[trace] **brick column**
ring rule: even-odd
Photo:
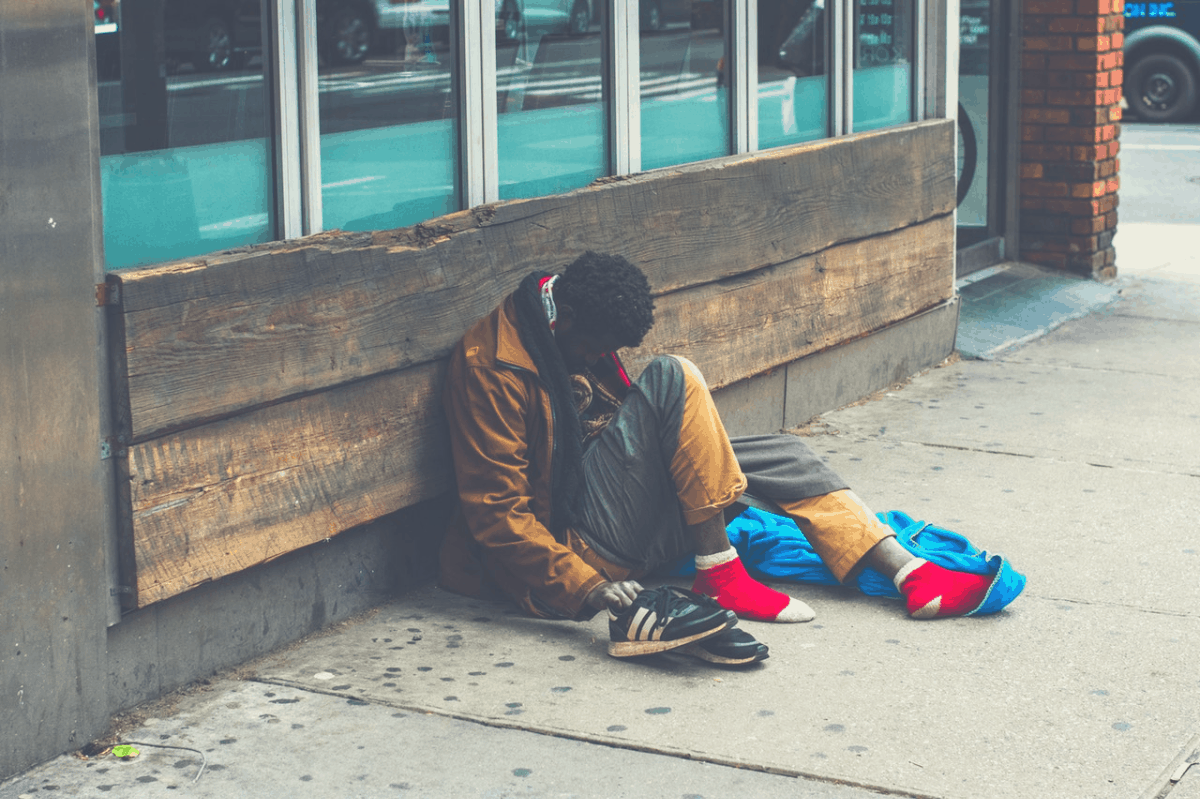
[[[1097,278],[1110,278],[1117,274],[1112,239],[1117,223],[1120,111],[1123,59],[1123,0],[1022,0],[1020,220],[1020,257],[1025,260]]]

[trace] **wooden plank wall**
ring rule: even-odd
[[[644,345],[627,359],[636,369],[660,351],[688,355],[717,388],[881,328],[945,301],[953,293],[954,123],[937,121],[607,181],[569,194],[479,207],[410,228],[366,234],[331,233],[203,259],[111,274],[120,287],[125,372],[116,376],[119,430],[129,444],[123,466],[127,497],[130,606],[143,606],[280,555],[453,488],[438,400],[442,359],[469,324],[490,310],[529,270],[558,268],[588,249],[622,254],[645,270],[656,292],[657,322]]]

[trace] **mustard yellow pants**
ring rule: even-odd
[[[569,536],[568,544],[612,581],[645,574],[692,551],[686,527],[708,520],[736,501],[748,487],[755,496],[776,502],[795,522],[836,577],[843,581],[871,548],[892,533],[797,436],[782,435],[728,438],[702,374],[690,361],[673,355],[656,358],[635,382],[616,417],[584,454],[585,487],[578,532]]]

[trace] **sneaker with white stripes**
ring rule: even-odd
[[[615,657],[628,657],[651,654],[671,650],[715,635],[737,624],[736,614],[718,607],[713,603],[698,601],[688,593],[671,585],[643,590],[631,605],[618,614],[609,612],[610,642],[608,652]]]

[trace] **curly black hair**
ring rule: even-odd
[[[574,324],[584,332],[596,335],[612,334],[623,347],[637,347],[654,323],[654,306],[648,280],[640,269],[621,256],[587,251],[565,268],[556,282],[554,292],[556,301],[570,306],[575,314]]]

